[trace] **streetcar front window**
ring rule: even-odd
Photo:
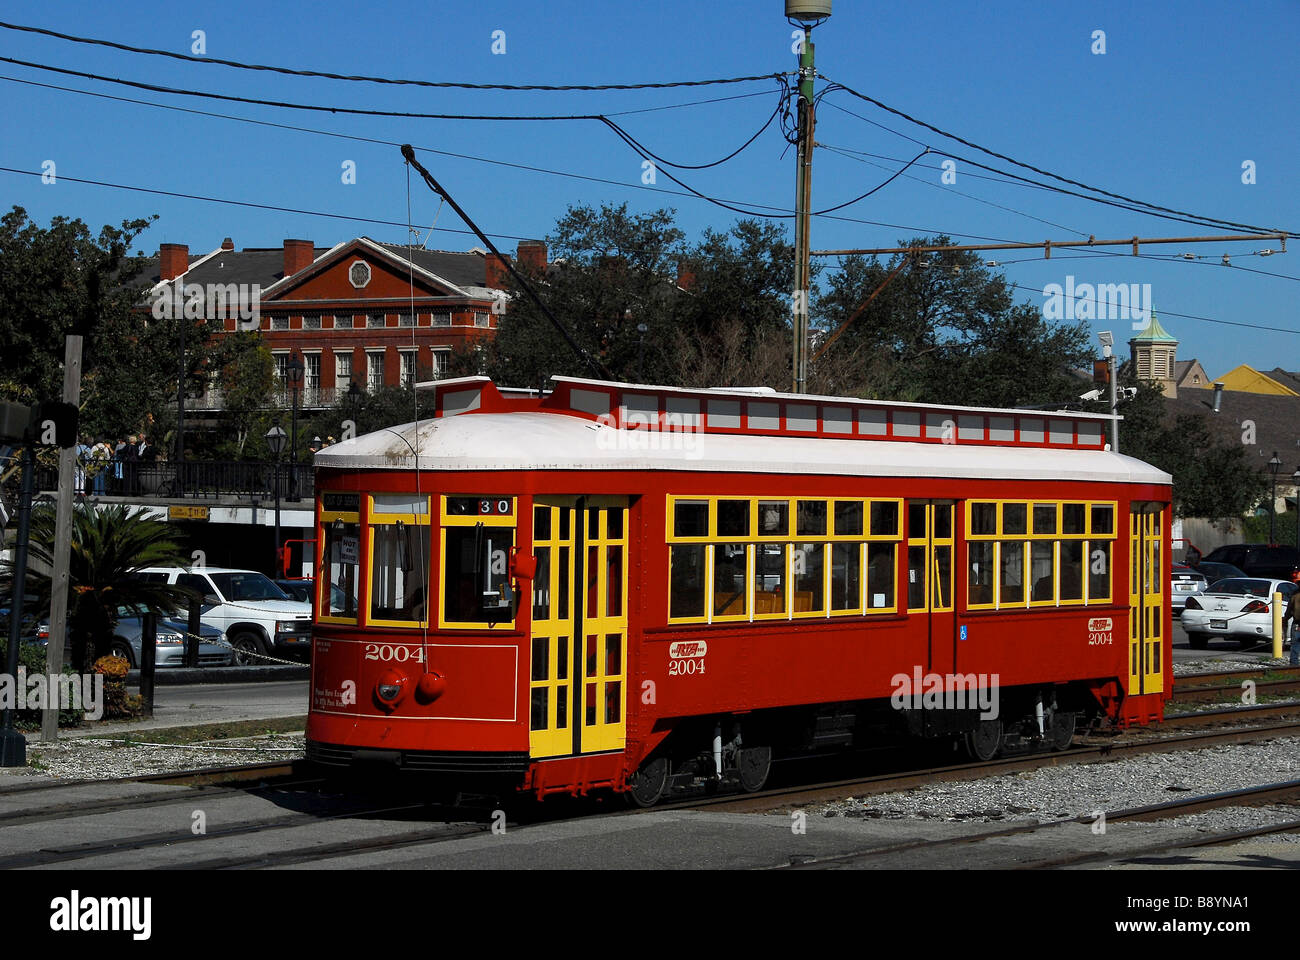
[[[513,598],[510,584],[509,559],[514,543],[514,530],[507,527],[481,525],[445,528],[444,621],[448,623],[493,623],[512,620],[513,616]]]
[[[338,618],[355,619],[357,615],[359,596],[359,584],[358,567],[360,552],[360,524],[336,521],[324,525],[325,540],[324,554],[329,573],[328,590],[322,588],[322,598],[326,616]]]

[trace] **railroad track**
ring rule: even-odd
[[[1269,696],[1300,691],[1300,668],[1287,668],[1233,671],[1176,678],[1172,694],[1174,700],[1185,702],[1211,702],[1229,697],[1240,698],[1244,690],[1243,684],[1248,681],[1253,683],[1253,695],[1257,697]],[[1263,676],[1275,679],[1262,680]]]
[[[1027,823],[954,837],[907,841],[825,858],[803,858],[778,868],[815,869],[837,869],[860,866],[874,859],[886,858],[895,854],[971,846],[991,840],[1049,832],[1071,825],[1095,823],[1096,816],[1080,816],[1039,823]],[[1104,812],[1105,823],[1165,820],[1229,806],[1254,806],[1300,800],[1300,779],[1114,811]],[[1033,859],[1013,866],[1017,869],[1049,869],[1109,861],[1127,861],[1139,857],[1152,856],[1183,849],[1232,843],[1255,837],[1300,830],[1300,820],[1287,820],[1257,828],[1209,836],[1147,844],[1125,850],[1094,850],[1072,853],[1048,859]]]
[[[1276,737],[1300,736],[1299,721],[1238,730],[1211,732],[1141,741],[1076,747],[1064,751],[998,759],[987,763],[965,763],[902,773],[894,773],[773,789],[742,795],[732,794],[682,800],[655,808],[707,809],[722,812],[772,812],[854,796],[887,793],[944,782],[963,782],[1050,766],[1083,762],[1097,762],[1150,753],[1174,752]]]

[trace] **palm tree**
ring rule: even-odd
[[[166,583],[151,582],[134,575],[144,568],[158,566],[188,566],[190,559],[178,539],[175,527],[150,518],[145,508],[123,504],[98,507],[82,503],[74,509],[69,569],[68,621],[72,643],[74,668],[88,669],[97,657],[107,654],[119,607],[130,607],[162,615],[187,606],[192,592]],[[53,504],[42,504],[32,510],[29,556],[47,569],[53,566],[56,513]],[[28,573],[33,597],[40,610],[49,604],[53,583],[48,575]]]

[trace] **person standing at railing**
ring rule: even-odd
[[[113,451],[103,437],[96,437],[96,442],[91,448],[90,455],[92,488],[95,496],[103,496],[106,492],[110,469],[112,468]]]
[[[84,496],[87,492],[87,467],[90,462],[91,448],[84,435],[79,435],[75,449],[76,456],[75,461],[74,488],[77,496]]]

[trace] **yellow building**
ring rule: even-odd
[[[1224,384],[1224,390],[1259,394],[1283,396],[1300,396],[1296,391],[1246,364],[1242,364],[1215,380]]]

